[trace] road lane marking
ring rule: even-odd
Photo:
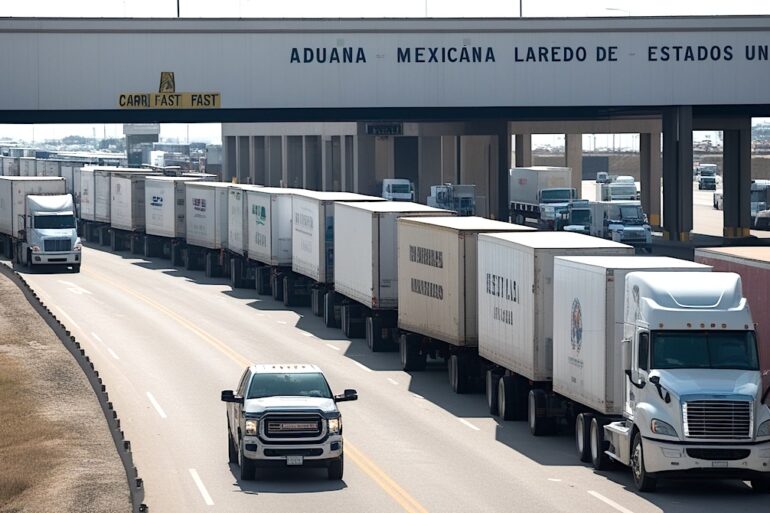
[[[196,470],[190,467],[189,471],[206,505],[211,506],[215,505],[206,488]]]
[[[115,360],[120,360],[120,358],[118,356],[111,348],[107,347],[107,350],[110,354]]]
[[[375,482],[408,513],[429,513],[424,507],[388,476],[380,468],[353,445],[347,438],[345,444],[347,454],[354,463]],[[110,279],[106,275],[90,270],[84,272],[106,283],[135,297],[167,315],[197,335],[204,341],[227,356],[235,363],[243,367],[250,365],[250,360],[206,332],[172,310],[157,302],[141,294]],[[191,474],[195,471],[191,468]],[[370,373],[371,369],[366,368]]]
[[[337,347],[332,344],[328,343],[327,342],[326,346],[336,351],[340,351],[340,348]]]
[[[612,500],[593,490],[588,490],[587,493],[589,494],[622,513],[633,513],[632,511],[624,507]]]
[[[390,383],[394,385],[398,385],[399,384],[398,381],[395,380],[391,378],[387,378],[387,379]]]
[[[74,320],[74,319],[67,314],[61,307],[57,306],[55,307],[58,309],[62,316],[63,316],[67,319],[68,319],[72,326],[79,331],[83,332],[79,326]]]
[[[355,361],[353,361],[354,364],[365,371],[369,372],[373,372],[372,369],[371,369],[360,363]]]
[[[101,343],[103,343],[103,341],[95,332],[91,332],[92,337],[96,340]]]
[[[412,396],[417,399],[424,399],[424,397],[418,394],[414,393],[412,393]]]
[[[478,427],[466,420],[461,418],[457,418],[458,421],[463,424],[472,429],[476,431],[480,431],[480,428]]]
[[[166,414],[152,394],[149,392],[147,392],[147,396],[152,405],[162,419],[166,419],[167,415]]]
[[[548,481],[555,482],[562,482],[562,479],[552,478],[548,478]]]
[[[309,337],[313,337],[316,336],[311,333],[305,332],[301,332],[304,336]]]
[[[60,280],[56,280],[60,283],[68,287],[68,290],[74,294],[79,295],[85,294],[92,295],[91,292],[81,287],[74,283],[68,281]]]
[[[275,321],[279,324],[285,325],[288,324],[287,321],[277,320],[279,321]]]

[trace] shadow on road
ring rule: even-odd
[[[348,488],[344,480],[336,481],[327,480],[327,471],[323,468],[287,468],[257,469],[255,481],[238,481],[238,475],[239,469],[237,464],[230,464],[229,467],[235,481],[234,485],[238,487],[242,493],[252,494],[269,493],[284,493],[288,494],[305,493],[318,493],[340,490]]]

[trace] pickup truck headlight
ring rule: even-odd
[[[328,428],[330,433],[338,433],[340,432],[342,428],[342,424],[341,417],[339,418],[334,418],[328,419]]]
[[[651,431],[656,434],[661,435],[673,437],[678,437],[676,430],[669,424],[658,419],[653,419],[651,422]]]
[[[256,436],[258,428],[258,419],[247,419],[245,422],[245,436]]]
[[[761,424],[757,430],[756,436],[759,437],[766,437],[770,436],[770,420],[767,420]]]

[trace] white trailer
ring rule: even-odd
[[[282,276],[274,275],[272,291],[274,299],[282,299],[286,306],[299,305],[312,306],[315,315],[324,315],[324,304],[336,304],[334,296],[322,300],[328,291],[332,289],[334,280],[334,228],[335,202],[342,201],[352,202],[363,201],[386,201],[382,198],[346,192],[327,192],[303,190],[292,194],[292,272]],[[336,315],[329,326],[336,325]],[[282,281],[282,287],[277,286],[278,281]]]
[[[33,157],[19,157],[19,176],[28,177],[32,177],[36,176],[36,159]]]
[[[335,267],[345,271],[335,275],[334,291],[348,299],[341,306],[341,321],[343,333],[350,338],[366,337],[368,347],[373,351],[384,351],[397,343],[398,277],[397,220],[402,217],[424,217],[454,216],[454,212],[405,201],[389,202],[338,202],[335,206],[335,248],[354,247],[355,251],[340,251],[335,256]]]
[[[20,157],[2,156],[0,158],[2,161],[2,169],[0,169],[0,173],[3,176],[19,176],[19,165]]]
[[[255,185],[238,184],[230,187],[228,201],[228,228],[227,247],[229,254],[230,283],[232,288],[255,288],[255,279],[256,266],[248,258],[248,249],[250,233],[248,222],[248,213],[247,190],[259,190],[263,186]]]
[[[543,224],[542,211],[547,204],[553,207],[560,205],[566,205],[577,197],[576,191],[571,186],[572,168],[563,167],[533,166],[509,169],[509,185],[510,219],[519,224],[523,224],[529,219],[537,222],[539,226]]]
[[[186,233],[187,243],[185,260],[187,268],[191,270],[204,270],[207,277],[218,276],[223,276],[228,269],[228,263],[225,259],[223,250],[227,248],[228,224],[228,194],[231,184],[218,182],[192,181],[185,184],[186,190],[185,209]]]
[[[148,173],[143,170],[139,172],[114,172],[111,179],[111,200],[110,204],[111,212],[111,247],[112,251],[127,249],[136,254],[144,253],[144,236],[146,219],[145,196],[145,182],[147,175],[154,175],[158,173]]]
[[[402,369],[407,370],[421,370],[425,368],[427,357],[444,357],[450,366],[450,383],[457,393],[469,391],[482,383],[477,351],[478,340],[477,317],[477,241],[481,234],[492,232],[533,232],[532,228],[472,216],[468,217],[402,217],[398,219],[398,288],[399,292],[398,327],[400,331],[399,341]]]
[[[255,272],[255,285],[258,295],[272,295],[272,275],[277,274],[285,274],[291,270],[292,260],[292,194],[303,192],[301,190],[289,188],[261,187],[246,189],[246,205],[247,257],[257,265]]]
[[[529,386],[548,387],[552,379],[552,352],[553,338],[554,258],[558,256],[576,255],[634,255],[634,248],[618,243],[571,232],[538,232],[529,234],[486,234],[479,236],[479,260],[477,280],[480,290],[478,304],[479,338],[479,353],[489,364],[486,373],[486,395],[491,412],[499,411],[504,420],[523,419],[526,415],[526,396]]]
[[[186,183],[199,180],[196,178],[186,177],[147,176],[145,183],[145,230],[144,257],[166,257],[172,259],[172,265],[183,265],[182,251],[186,234]]]

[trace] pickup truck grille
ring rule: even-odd
[[[44,251],[48,252],[59,251],[71,251],[72,247],[71,239],[66,238],[64,239],[48,239],[44,240]]]
[[[268,414],[262,422],[265,437],[269,439],[313,439],[322,436],[324,431],[324,422],[322,416],[315,414],[303,414],[299,415],[285,414]]]
[[[748,401],[714,400],[695,400],[684,403],[683,412],[685,437],[700,439],[750,439],[752,435],[752,426],[753,420],[752,403]]]

